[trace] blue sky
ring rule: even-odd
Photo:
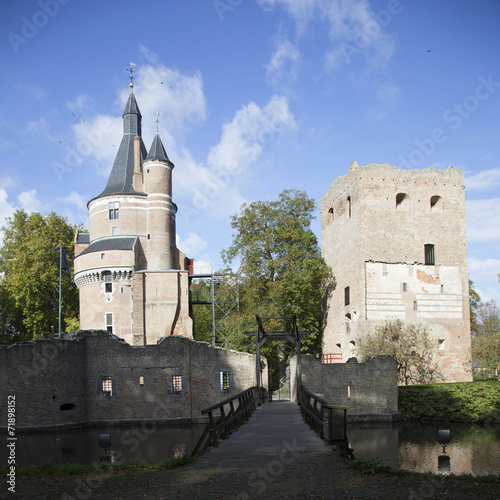
[[[445,168],[451,164],[465,171],[469,270],[482,299],[500,301],[500,133],[500,0],[219,0],[215,1],[115,0],[24,0],[3,3],[0,24],[2,69],[0,111],[0,220],[18,208],[64,215],[71,222],[88,224],[87,202],[103,190],[122,134],[121,114],[129,91],[129,62],[135,62],[135,92],[143,117],[143,138],[148,149],[156,129],[156,112],[160,112],[159,131],[174,165],[174,200],[179,207],[177,227],[180,248],[203,264],[221,266],[220,251],[231,244],[230,216],[245,202],[276,199],[283,189],[300,188],[318,202],[336,177],[345,174],[353,159],[360,164],[386,163],[404,168]],[[318,218],[313,227],[320,238]]]

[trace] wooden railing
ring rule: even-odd
[[[261,402],[261,396],[258,391],[257,387],[252,387],[203,410],[201,415],[208,415],[209,420],[207,425],[191,456],[194,457],[205,451],[210,447],[217,447],[219,440],[226,438],[242,424],[247,421],[250,416],[256,408]],[[265,389],[260,390],[265,392]]]
[[[298,393],[298,403],[305,422],[323,439],[329,444],[338,444],[340,449],[347,445],[346,426],[346,415],[347,407],[343,406],[333,405],[328,402],[319,396],[313,393],[303,386],[300,386]]]

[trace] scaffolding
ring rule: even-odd
[[[219,291],[222,283],[226,278],[223,273],[189,273],[189,306],[192,317],[192,306],[202,304],[211,305],[212,321],[212,346],[217,346],[227,347],[225,340],[226,339],[227,319],[232,312],[239,309],[239,298],[238,287],[235,287],[234,292],[230,295],[225,297],[224,300],[220,300]],[[210,293],[208,294],[206,290],[197,290],[196,294],[192,293],[191,286],[194,280],[209,280],[210,286]]]

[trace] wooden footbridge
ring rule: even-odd
[[[317,449],[324,448],[325,444],[337,444],[341,450],[347,450],[346,423],[346,407],[331,404],[302,385],[300,364],[301,336],[309,332],[299,332],[295,315],[292,321],[292,332],[269,333],[264,330],[261,318],[257,315],[258,332],[251,334],[256,336],[256,377],[257,385],[210,407],[201,412],[208,417],[208,424],[191,456],[195,456],[211,448],[216,448],[233,453],[279,453],[296,443],[300,442],[299,449]],[[296,383],[297,393],[297,403],[287,402],[267,402],[267,391],[261,385],[260,347],[268,340],[287,340],[295,344],[297,355]],[[241,430],[235,432],[240,426],[248,422]],[[223,441],[233,433],[231,439]]]

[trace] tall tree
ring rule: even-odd
[[[66,219],[54,213],[47,215],[36,213],[27,214],[24,210],[17,210],[14,215],[6,220],[6,224],[2,229],[4,233],[3,245],[0,251],[2,257],[0,291],[0,300],[2,340],[10,342],[38,338],[58,330],[58,301],[60,245],[66,250],[68,262],[72,262],[74,257],[73,237],[77,227],[69,224]],[[78,326],[78,291],[66,272],[62,274],[62,312],[63,328],[70,326],[74,328]]]
[[[234,231],[232,246],[221,253],[225,265],[237,264],[238,268],[225,281],[225,285],[233,292],[237,287],[239,299],[239,311],[229,319],[227,331],[231,333],[228,342],[229,346],[252,351],[254,340],[247,337],[244,332],[256,330],[256,313],[264,318],[264,325],[267,331],[291,331],[293,315],[297,315],[299,329],[312,332],[302,339],[305,352],[319,353],[321,349],[321,301],[323,285],[332,275],[321,255],[317,239],[310,227],[316,207],[314,200],[308,198],[305,192],[297,190],[284,190],[277,201],[255,202],[243,205],[239,213],[231,218],[231,225]]]
[[[477,292],[474,287],[473,281],[469,279],[469,293],[470,315],[471,331],[473,334],[477,332],[477,312],[481,302],[480,296]]]
[[[478,308],[477,328],[472,337],[472,353],[474,362],[481,368],[486,371],[487,375],[500,377],[500,310],[497,304],[493,300],[485,303],[481,303]]]
[[[423,326],[412,324],[406,324],[400,320],[389,320],[376,328],[375,332],[363,336],[358,343],[358,354],[362,362],[380,355],[391,355],[396,361],[399,381],[407,385],[411,380],[415,383],[422,383],[431,382],[439,377],[435,364],[432,360],[432,343],[427,331]]]

